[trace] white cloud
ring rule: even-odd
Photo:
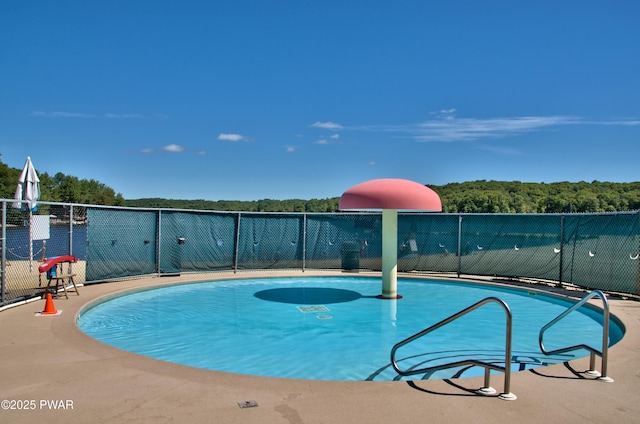
[[[339,143],[338,138],[339,140],[339,136],[340,135],[336,134],[334,135],[327,137],[329,138],[325,137],[321,138],[315,141],[314,144],[326,145]]]
[[[341,125],[336,123],[330,122],[324,122],[316,121],[316,122],[310,125],[310,127],[313,127],[327,129],[341,129],[344,127]]]
[[[87,119],[89,118],[93,119],[97,118],[114,119],[139,119],[144,117],[139,114],[128,114],[106,113],[102,115],[98,115],[89,113],[75,112],[70,112],[52,111],[48,112],[42,111],[35,111],[30,114],[30,116],[52,118],[76,118]]]
[[[294,146],[284,146],[285,151],[289,153],[292,153],[296,151],[298,149]]]
[[[367,165],[371,166],[375,166],[376,162],[375,161],[371,161],[367,163],[369,164]]]
[[[456,142],[473,141],[494,138],[511,137],[533,132],[559,128],[564,126],[579,125],[635,126],[640,126],[640,119],[631,117],[627,118],[596,121],[591,121],[579,117],[558,115],[552,116],[529,116],[494,118],[455,118],[456,109],[447,109],[429,113],[435,118],[414,124],[390,126],[370,126],[348,127],[347,130],[353,130],[396,133],[401,136],[413,139],[420,142]]]
[[[30,114],[31,116],[53,118],[95,118],[96,115],[84,113],[74,112],[65,112],[55,111],[49,112],[39,111],[35,111]]]
[[[105,118],[114,119],[133,119],[142,118],[142,116],[138,114],[118,114],[108,113],[102,116]]]
[[[441,119],[447,120],[451,120],[455,119],[455,114],[456,110],[455,108],[452,108],[448,109],[442,109],[438,111],[432,112],[430,112],[430,115],[434,115]]]
[[[525,117],[495,118],[484,119],[470,118],[457,119],[459,118],[423,122],[408,130],[418,142],[441,141],[445,142],[458,141],[464,141],[518,135],[529,132],[540,130],[544,128],[577,123],[575,118],[563,116],[529,116]]]
[[[598,122],[589,122],[590,124],[605,125],[626,126],[638,126],[640,125],[640,121],[636,118],[631,118],[627,119],[619,119],[610,121]]]
[[[217,139],[223,141],[230,141],[235,142],[244,141],[248,141],[248,138],[240,134],[226,133],[222,133],[218,135]]]
[[[372,131],[394,132],[399,133],[420,142],[448,142],[471,141],[482,139],[514,136],[558,126],[583,124],[587,123],[579,118],[564,116],[533,116],[498,118],[455,118],[451,114],[434,119],[415,124],[394,126],[372,126],[354,127],[349,129]]]
[[[170,144],[158,149],[150,148],[144,148],[139,150],[139,152],[146,155],[150,155],[155,156],[162,151],[172,153],[180,153],[188,150],[183,146],[175,144]],[[191,152],[197,155],[205,155],[208,153],[204,150],[194,150]]]
[[[179,145],[174,144],[171,144],[167,145],[162,148],[164,151],[171,152],[180,152],[184,151],[184,147]]]

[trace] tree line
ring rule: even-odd
[[[52,176],[47,173],[41,173],[37,171],[40,182],[40,187],[41,195],[40,200],[44,201],[101,205],[124,206],[125,200],[122,195],[104,184],[92,179],[81,179],[61,173],[57,173]],[[0,197],[8,199],[13,199],[17,185],[22,169],[11,168],[0,161]]]
[[[476,181],[438,185],[426,185],[440,195],[444,212],[453,213],[539,213],[602,212],[640,210],[640,182],[620,183],[595,181],[585,182],[534,183],[514,181],[509,182],[480,180]],[[41,200],[54,202],[151,208],[172,208],[198,210],[261,212],[312,212],[329,213],[338,211],[339,197],[320,199],[289,199],[285,200],[265,199],[253,201],[225,200],[197,200],[156,198],[126,199],[109,186],[92,179],[88,180],[57,173],[52,176],[43,172],[39,175],[41,183]],[[13,198],[21,169],[10,168],[0,161],[0,197],[8,199]]]
[[[182,200],[158,198],[149,198],[126,200],[125,202],[126,206],[153,208],[177,208],[199,210],[262,212],[338,212],[338,207],[339,197],[333,198],[304,200],[300,199],[275,200],[273,199],[265,199],[254,201],[220,200],[219,201],[199,200]]]
[[[601,181],[583,182],[527,183],[518,181],[506,182],[480,180],[472,182],[452,183],[442,186],[430,186],[441,196],[444,212],[481,213],[571,213],[628,211],[640,209],[640,182],[624,183],[600,182]]]
[[[440,195],[443,206],[443,212],[454,213],[566,213],[630,211],[640,209],[640,182],[627,183],[589,182],[526,183],[517,181],[507,182],[478,180],[478,181],[427,186]],[[338,212],[339,196],[335,198],[303,200],[299,199],[281,200],[265,199],[254,201],[242,201],[222,200],[218,201],[196,200],[178,200],[154,198],[130,200],[125,201],[126,206],[161,208],[177,208],[207,210],[259,212]]]

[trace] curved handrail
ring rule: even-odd
[[[481,366],[485,368],[485,387],[480,391],[488,392],[491,388],[489,387],[490,369],[504,372],[505,377],[504,386],[504,392],[499,396],[503,399],[512,400],[517,398],[510,391],[511,360],[512,334],[512,314],[508,305],[502,300],[496,297],[488,297],[421,331],[397,343],[392,347],[390,355],[393,368],[400,375],[405,376],[436,371],[468,364]],[[505,365],[504,367],[491,363],[478,360],[470,360],[457,361],[445,364],[415,369],[405,370],[401,370],[398,365],[396,359],[396,351],[401,347],[416,340],[433,331],[490,302],[498,303],[504,309],[507,318],[506,327],[505,354]]]
[[[567,352],[580,349],[585,349],[590,352],[590,371],[593,372],[595,363],[594,354],[601,356],[602,362],[601,366],[602,370],[600,379],[604,381],[613,381],[607,375],[608,354],[609,334],[609,304],[606,296],[601,290],[595,290],[586,295],[583,299],[572,306],[542,327],[539,333],[539,345],[542,352],[547,355]],[[580,344],[553,350],[546,350],[543,340],[544,332],[572,312],[584,305],[587,301],[596,296],[602,300],[603,306],[603,323],[602,350],[598,350],[586,344]]]

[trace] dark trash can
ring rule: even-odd
[[[360,267],[359,258],[360,260],[360,245],[356,242],[343,242],[341,253],[342,257],[342,269],[347,270],[358,270]]]

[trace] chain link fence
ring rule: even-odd
[[[127,208],[40,202],[38,211],[32,213],[13,207],[14,200],[2,200],[2,288],[0,306],[43,295],[47,278],[38,272],[38,265],[47,258],[65,255],[77,256],[78,262],[71,265],[77,282],[100,282],[141,276],[220,271],[306,269],[361,270],[380,271],[382,266],[382,218],[380,213],[259,213]],[[398,271],[402,272],[489,276],[556,281],[593,289],[640,295],[640,212],[585,214],[466,214],[400,213],[398,217]]]
[[[41,295],[47,286],[46,275],[39,273],[38,266],[48,258],[72,254],[82,259],[86,258],[87,232],[86,206],[43,202],[38,203],[38,210],[31,212],[22,207],[22,202],[2,200],[2,233],[1,242],[2,252],[0,306]],[[85,281],[84,260],[72,265],[77,281]]]

